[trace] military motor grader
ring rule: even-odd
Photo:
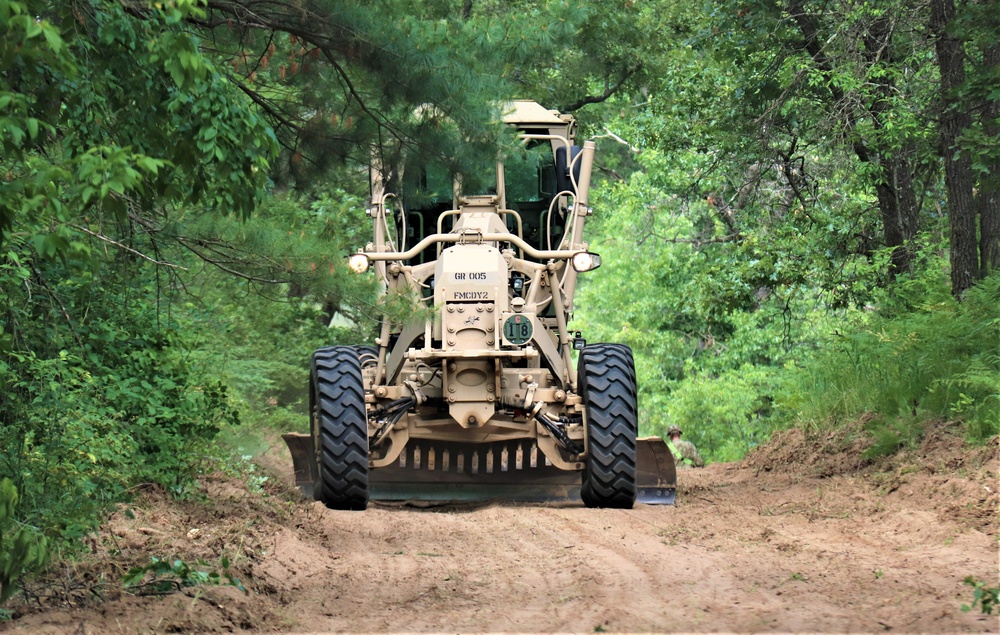
[[[631,508],[634,503],[672,504],[676,480],[673,458],[661,438],[637,439],[637,385],[631,349],[620,344],[589,344],[569,327],[578,275],[601,265],[583,238],[595,143],[574,146],[574,120],[528,100],[505,105],[504,121],[518,130],[523,150],[497,163],[472,187],[470,178],[452,178],[445,170],[411,160],[401,169],[371,169],[373,241],[349,259],[349,266],[359,273],[373,267],[386,293],[409,293],[424,311],[406,325],[384,320],[374,346],[330,346],[312,355],[310,390],[311,434],[286,434],[299,486],[332,509],[363,510],[370,500],[469,500],[496,499],[542,501],[581,499],[587,507]]]

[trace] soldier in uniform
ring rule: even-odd
[[[667,444],[675,458],[677,468],[699,467],[703,467],[705,463],[694,445],[690,442],[681,440],[682,431],[678,425],[671,425],[667,431],[668,438]]]

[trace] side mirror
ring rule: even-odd
[[[573,163],[582,150],[579,146],[574,145],[569,148],[562,146],[556,149],[555,154],[556,176],[557,187],[558,191],[570,191],[576,194],[577,189],[573,184],[574,181],[579,183],[581,171],[581,162]],[[570,165],[573,165],[573,174],[572,179],[570,176]]]

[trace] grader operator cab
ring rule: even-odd
[[[569,327],[578,274],[598,268],[600,260],[583,239],[595,143],[574,146],[574,120],[526,100],[507,104],[504,122],[517,128],[524,150],[480,174],[453,178],[444,170],[410,161],[401,170],[371,169],[373,241],[348,260],[357,273],[373,267],[387,293],[409,294],[421,306],[420,318],[404,325],[385,320],[373,345],[326,347],[313,353],[310,386],[311,434],[284,435],[294,461],[297,485],[330,508],[362,510],[373,500],[582,500],[587,507],[631,508],[634,503],[672,504],[676,480],[673,458],[661,438],[637,439],[637,386],[631,350],[620,344],[589,344]]]

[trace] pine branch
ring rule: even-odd
[[[237,277],[252,282],[266,284],[281,284],[291,282],[291,277],[279,278],[272,276],[267,277],[238,270],[232,265],[241,264],[247,264],[246,260],[235,258],[223,249],[232,246],[220,240],[198,239],[177,236],[176,239],[179,244],[206,263]]]

